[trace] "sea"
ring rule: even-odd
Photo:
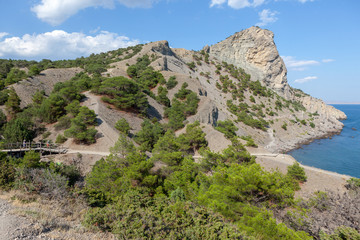
[[[304,145],[300,148],[287,153],[292,156],[299,162],[304,165],[310,166],[347,175],[354,177],[360,178],[360,105],[352,104],[331,104],[336,108],[344,112],[347,116],[347,120],[341,121],[344,123],[344,127],[342,131],[339,135],[335,135],[330,138],[316,140],[307,145]]]

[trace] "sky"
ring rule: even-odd
[[[70,59],[138,44],[161,40],[168,40],[171,47],[193,50],[200,50],[206,45],[213,45],[235,33],[252,26],[258,26],[273,31],[275,35],[274,39],[279,52],[286,64],[288,71],[288,81],[290,85],[327,102],[360,102],[360,1],[356,0],[14,0],[16,1],[0,0],[0,58],[36,60],[47,59],[55,60],[62,59]]]

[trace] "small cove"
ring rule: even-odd
[[[355,177],[360,178],[360,105],[347,105],[333,104],[334,107],[342,111],[347,115],[348,119],[343,121],[344,125],[343,131],[338,135],[333,136],[332,138],[316,140],[307,145],[304,145],[300,148],[289,152],[289,154],[302,164],[326,170],[348,175]]]

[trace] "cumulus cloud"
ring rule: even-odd
[[[247,7],[256,7],[261,5],[266,1],[264,0],[211,0],[210,8],[211,7],[218,5],[219,6],[227,2],[228,6],[229,6],[235,9],[239,9]]]
[[[263,11],[259,12],[259,17],[261,22],[260,22],[255,25],[260,26],[266,26],[267,24],[276,22],[279,19],[275,16],[279,13],[278,12],[269,10],[270,9],[264,9]]]
[[[54,26],[59,25],[70,17],[74,15],[81,10],[90,7],[94,7],[115,8],[115,2],[119,2],[119,3],[128,7],[145,7],[143,8],[151,7],[153,3],[158,0],[41,0],[41,2],[30,9],[36,14],[36,16],[40,19]]]
[[[227,1],[225,0],[212,0],[210,4],[210,7],[215,7],[213,6],[219,5],[219,6],[225,3]]]
[[[287,68],[291,70],[300,71],[302,71],[306,69],[307,67],[316,65],[321,64],[317,61],[313,60],[298,60],[294,57],[290,56],[282,56],[283,59]]]
[[[333,62],[336,60],[332,59],[323,59],[322,62],[325,63]]]
[[[82,56],[87,56],[93,53],[98,53],[139,44],[139,41],[135,40],[131,40],[125,36],[119,36],[118,34],[105,31],[102,31],[94,36],[85,35],[85,34],[77,32],[70,33],[60,30],[53,30],[55,31],[31,35],[27,34],[21,37],[12,37],[6,38],[0,41],[0,57],[4,58],[29,59],[40,60],[45,58],[53,60],[64,59],[70,59]]]
[[[315,76],[309,76],[301,79],[297,79],[293,82],[297,83],[301,83],[300,84],[308,82],[312,80],[315,80],[319,78]]]
[[[5,32],[0,32],[0,39],[10,34],[7,33]]]

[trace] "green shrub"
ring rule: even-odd
[[[22,142],[24,140],[29,141],[33,139],[35,135],[34,128],[34,124],[26,118],[22,118],[18,117],[18,118],[10,120],[9,122],[5,124],[3,132],[3,137],[5,138],[5,142],[12,143],[18,142]]]
[[[199,149],[208,145],[207,141],[205,138],[206,134],[201,130],[199,121],[195,121],[195,122],[191,124],[187,124],[185,133],[180,135],[178,139],[178,141],[180,145],[180,150],[186,151],[191,150],[194,152]]]
[[[124,196],[120,198],[116,203],[109,205],[104,208],[94,208],[89,211],[84,220],[84,225],[93,228],[112,232],[120,239],[243,239],[243,234],[232,224],[226,221],[219,215],[203,207],[187,202],[171,202],[165,198],[151,198],[145,193],[140,193],[136,191],[130,191]]]
[[[193,70],[197,67],[196,66],[194,62],[191,62],[187,63],[187,66],[192,70]]]
[[[69,195],[67,190],[68,182],[67,178],[56,173],[52,170],[48,169],[43,169],[21,168],[16,173],[16,179],[14,185],[15,188],[26,192],[39,194],[47,198],[52,199],[64,199]]]
[[[45,98],[45,92],[43,90],[41,91],[38,90],[32,97],[33,104],[36,106],[40,106]]]
[[[16,113],[20,112],[20,103],[21,101],[19,97],[14,89],[15,88],[10,88],[10,89],[8,92],[8,98],[5,104],[6,108],[6,109],[12,117],[14,117]]]
[[[13,183],[15,179],[15,176],[16,172],[15,167],[9,160],[6,153],[1,152],[0,155],[0,189],[4,189],[7,190],[13,186]]]
[[[148,120],[146,120],[141,124],[142,128],[135,136],[134,139],[137,143],[141,145],[141,150],[146,151],[151,151],[156,143],[159,139],[164,133],[164,130],[161,125],[157,121],[154,125]]]
[[[168,80],[166,84],[167,89],[169,90],[174,88],[178,83],[176,80],[176,77],[175,76],[171,76]]]
[[[306,120],[304,120],[304,119],[299,122],[303,125],[307,125]]]
[[[96,139],[95,138],[97,131],[94,127],[90,127],[97,124],[96,121],[96,115],[94,111],[89,109],[85,106],[82,106],[79,111],[78,115],[73,119],[71,119],[71,127],[64,132],[65,137],[73,137],[76,141],[84,143],[89,144],[95,143]]]
[[[9,96],[8,93],[7,89],[3,89],[5,90],[0,91],[0,105],[4,105],[7,101]]]
[[[185,82],[179,90],[175,95],[176,98],[183,100],[187,97],[186,96],[192,92],[191,90],[186,89],[188,85],[186,82]]]
[[[355,190],[360,190],[360,179],[358,178],[350,178],[350,179],[345,182],[347,182],[346,186],[348,189]]]
[[[283,128],[286,132],[287,128],[287,123],[283,122],[285,123],[280,127]]]
[[[72,115],[74,118],[80,111],[80,107],[81,109],[80,102],[77,100],[75,100],[73,101],[65,107],[65,109],[67,113]]]
[[[59,163],[52,163],[51,161],[49,168],[50,169],[56,173],[61,175],[62,176],[66,177],[68,182],[67,183],[68,186],[74,186],[74,185],[81,177],[81,175],[78,169],[73,165],[67,165]]]
[[[22,167],[27,168],[40,168],[44,166],[46,164],[42,162],[40,162],[40,154],[34,151],[28,151],[27,153],[26,151],[23,159],[22,162]]]
[[[289,166],[288,165],[287,171],[288,169],[287,175],[296,180],[301,182],[305,182],[307,179],[304,168],[302,168],[298,162],[295,162],[293,165]]]
[[[123,119],[118,120],[115,125],[115,128],[122,133],[126,134],[127,136],[130,132],[131,128],[129,124],[126,119],[122,118]]]
[[[174,98],[172,102],[172,106],[171,107],[166,109],[165,112],[165,117],[168,117],[169,121],[168,123],[168,127],[173,130],[176,130],[184,127],[183,121],[186,119],[184,111],[184,107],[182,103],[178,100]]]
[[[255,98],[252,96],[250,96],[250,101],[254,103],[255,103]]]
[[[56,138],[55,143],[60,144],[62,144],[67,141],[67,138],[61,134],[59,134]]]
[[[247,139],[247,142],[245,146],[254,147],[258,147],[258,146],[251,137],[248,141]]]
[[[95,128],[86,128],[88,127],[84,124],[76,122],[77,123],[72,123],[72,126],[67,130],[64,133],[66,137],[71,137],[75,139],[75,141],[79,142],[80,143],[91,144],[96,142],[96,138],[95,138],[97,131]]]
[[[225,135],[226,138],[231,139],[236,136],[236,132],[238,129],[231,120],[227,119],[229,120],[222,121],[218,121],[216,126],[215,129],[221,132]]]
[[[157,95],[156,100],[165,106],[169,107],[170,105],[170,100],[167,96],[168,92],[167,89],[161,86],[159,86],[158,91],[158,97]]]
[[[56,122],[55,128],[57,131],[60,130],[68,129],[71,125],[71,121],[70,117],[65,115],[65,116],[60,117],[57,123]]]
[[[47,131],[46,132],[42,134],[42,138],[44,139],[48,138],[51,134],[51,132]]]
[[[144,93],[142,93],[141,89],[138,84],[137,84],[132,80],[122,77],[116,77],[112,78],[109,78],[102,82],[98,92],[100,94],[106,95],[101,99],[104,101],[114,105],[120,109],[133,109],[142,112],[146,111],[148,104],[147,99]]]
[[[13,67],[7,75],[6,79],[5,80],[5,85],[7,86],[20,81],[26,78],[27,76],[26,72],[17,68]]]
[[[319,210],[319,211],[323,211],[327,210],[330,206],[328,194],[325,192],[319,191],[314,194],[314,196],[310,199],[309,199],[308,203],[310,207],[313,207]]]
[[[42,120],[48,123],[52,123],[55,122],[62,116],[66,113],[65,108],[67,104],[65,99],[57,93],[53,93],[55,94],[52,94],[47,98],[43,101],[38,110],[38,114],[41,119]]]
[[[335,229],[334,233],[329,235],[321,231],[320,234],[320,240],[359,240],[360,238],[360,234],[356,229],[344,226],[341,226],[336,229]]]

